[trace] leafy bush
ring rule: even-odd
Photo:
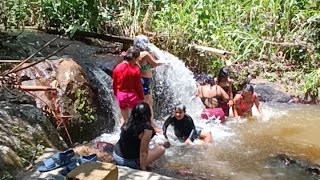
[[[79,113],[79,115],[75,118],[79,119],[79,122],[90,123],[94,121],[96,119],[94,115],[95,114],[91,101],[88,96],[89,96],[89,92],[85,90],[77,89],[75,96],[76,99],[74,103],[75,111]]]

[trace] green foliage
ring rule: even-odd
[[[240,63],[255,61],[264,62],[270,66],[267,72],[279,74],[279,70],[272,67],[273,64],[293,65],[304,73],[315,71],[320,65],[320,0],[228,0],[161,0],[128,0],[124,1],[82,0],[8,0],[0,2],[0,21],[7,26],[20,26],[24,24],[37,24],[44,28],[53,28],[68,33],[72,36],[76,30],[82,30],[126,36],[133,36],[146,30],[161,35],[153,37],[153,42],[162,48],[167,50],[183,59],[194,72],[215,72],[225,64],[221,59],[201,55],[190,48],[189,44],[197,44],[231,51],[237,54],[229,58],[235,63]],[[270,80],[279,79],[275,75]],[[241,74],[247,73],[237,72]]]
[[[318,96],[320,92],[320,68],[313,70],[309,73],[304,75],[305,82],[303,88],[303,92],[308,93],[309,96],[312,97],[318,97]]]
[[[94,112],[91,101],[90,100],[88,96],[89,96],[89,92],[86,90],[77,89],[75,96],[76,99],[74,105],[76,111],[81,115],[77,116],[80,121],[81,122],[90,123],[94,121],[95,119]]]
[[[26,167],[31,164],[33,164],[32,160],[33,161],[38,157],[43,154],[45,148],[40,142],[35,146],[26,142],[22,139],[22,140],[17,148],[17,153],[20,158],[21,158],[23,166]]]
[[[9,171],[3,170],[3,175],[4,176],[0,177],[0,180],[14,180],[14,179],[13,175],[8,172]]]

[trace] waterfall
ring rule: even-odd
[[[112,83],[112,78],[109,76],[102,70],[96,67],[92,67],[88,70],[91,74],[91,81],[95,81],[92,83],[90,83],[95,85],[97,90],[98,90],[97,94],[96,94],[101,106],[102,107],[98,108],[104,112],[99,112],[99,114],[105,114],[107,117],[106,121],[114,120],[115,124],[115,128],[114,129],[115,131],[119,131],[119,119],[121,115],[119,106],[118,105],[113,94]]]
[[[200,99],[195,96],[197,86],[192,72],[187,68],[183,62],[173,55],[167,52],[163,51],[159,49],[153,45],[149,45],[151,51],[160,59],[164,59],[170,62],[166,65],[163,65],[156,68],[153,78],[154,83],[155,101],[155,114],[163,117],[172,113],[174,106],[181,103],[186,105],[186,110],[189,115],[194,119],[198,119],[204,107]]]

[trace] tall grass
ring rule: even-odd
[[[53,27],[61,31],[68,32],[71,36],[77,29],[126,36],[134,36],[146,30],[155,33],[153,40],[159,46],[181,57],[193,71],[213,73],[224,65],[224,61],[218,58],[199,53],[188,46],[192,44],[198,44],[231,51],[237,54],[229,58],[235,63],[250,64],[255,63],[265,68],[254,71],[274,71],[279,74],[279,66],[292,70],[288,66],[293,66],[306,74],[311,73],[320,66],[319,58],[320,54],[320,0],[196,0],[124,0],[120,1],[114,0],[8,0],[0,2],[0,21],[8,27],[17,27],[27,24],[36,24],[44,28]],[[146,13],[150,3],[154,5],[148,17]],[[252,69],[244,68],[241,70],[252,71]],[[242,71],[238,74],[247,74]],[[307,78],[316,78],[311,75]]]

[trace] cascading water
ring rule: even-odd
[[[281,164],[275,165],[269,163],[268,159],[279,153],[290,153],[297,156],[308,157],[303,159],[310,160],[317,162],[319,156],[320,143],[315,139],[308,141],[303,138],[292,136],[292,132],[299,131],[299,128],[307,128],[313,126],[315,136],[320,128],[314,124],[316,121],[312,114],[305,120],[300,120],[303,118],[296,118],[297,114],[296,111],[306,110],[306,107],[288,107],[288,105],[270,104],[263,103],[263,118],[251,121],[244,119],[237,121],[231,118],[224,124],[214,123],[200,120],[200,116],[203,106],[199,98],[195,96],[196,84],[191,71],[186,68],[182,61],[169,53],[160,50],[154,46],[149,46],[158,58],[167,60],[170,64],[157,67],[153,78],[154,82],[154,93],[156,98],[154,110],[159,120],[172,113],[174,105],[181,103],[185,104],[187,108],[187,113],[192,116],[197,127],[209,129],[212,133],[214,142],[211,146],[191,146],[179,147],[171,146],[166,152],[163,158],[156,162],[155,172],[166,175],[181,178],[185,178],[178,173],[182,172],[193,179],[260,179],[264,177],[268,179],[273,179],[279,177],[284,179],[291,178],[295,179],[292,174],[297,175],[297,170],[291,170],[287,171]],[[115,109],[113,116],[117,119],[120,115],[118,106],[114,99],[111,86],[111,78],[106,75],[103,71],[95,70],[90,70],[100,82],[98,84],[105,94],[105,101],[109,101],[111,106]],[[119,137],[119,126],[116,124],[116,132],[109,134],[103,134],[95,140],[115,143]],[[292,143],[293,140],[303,141],[302,146]],[[319,109],[311,109],[308,107],[312,112],[319,113]],[[316,144],[305,147],[304,142]],[[273,169],[279,169],[278,166],[282,167],[281,173]],[[253,114],[256,115],[257,111],[253,107]],[[310,137],[306,132],[303,136]],[[302,177],[309,177],[303,174]],[[294,116],[289,116],[291,112]],[[287,110],[291,111],[289,114]]]
[[[153,45],[149,45],[151,50],[158,58],[167,60],[169,64],[160,66],[156,68],[155,73],[153,79],[155,88],[156,106],[159,115],[163,117],[169,114],[171,114],[174,106],[180,104],[184,104],[187,108],[188,114],[194,118],[199,117],[204,106],[203,105],[200,99],[195,96],[196,90],[196,82],[193,77],[193,73],[187,68],[183,62],[173,55],[167,52],[163,51],[159,49]]]
[[[96,67],[90,67],[89,70],[92,83],[93,84],[97,87],[98,91],[97,95],[101,105],[100,110],[103,110],[103,112],[98,112],[101,114],[105,114],[106,122],[110,122],[111,118],[115,122],[114,131],[112,134],[105,133],[96,139],[96,141],[105,141],[109,142],[114,143],[117,141],[117,137],[120,131],[120,129],[119,120],[121,115],[120,110],[113,94],[112,85],[112,78],[105,73],[105,72],[100,69]]]

